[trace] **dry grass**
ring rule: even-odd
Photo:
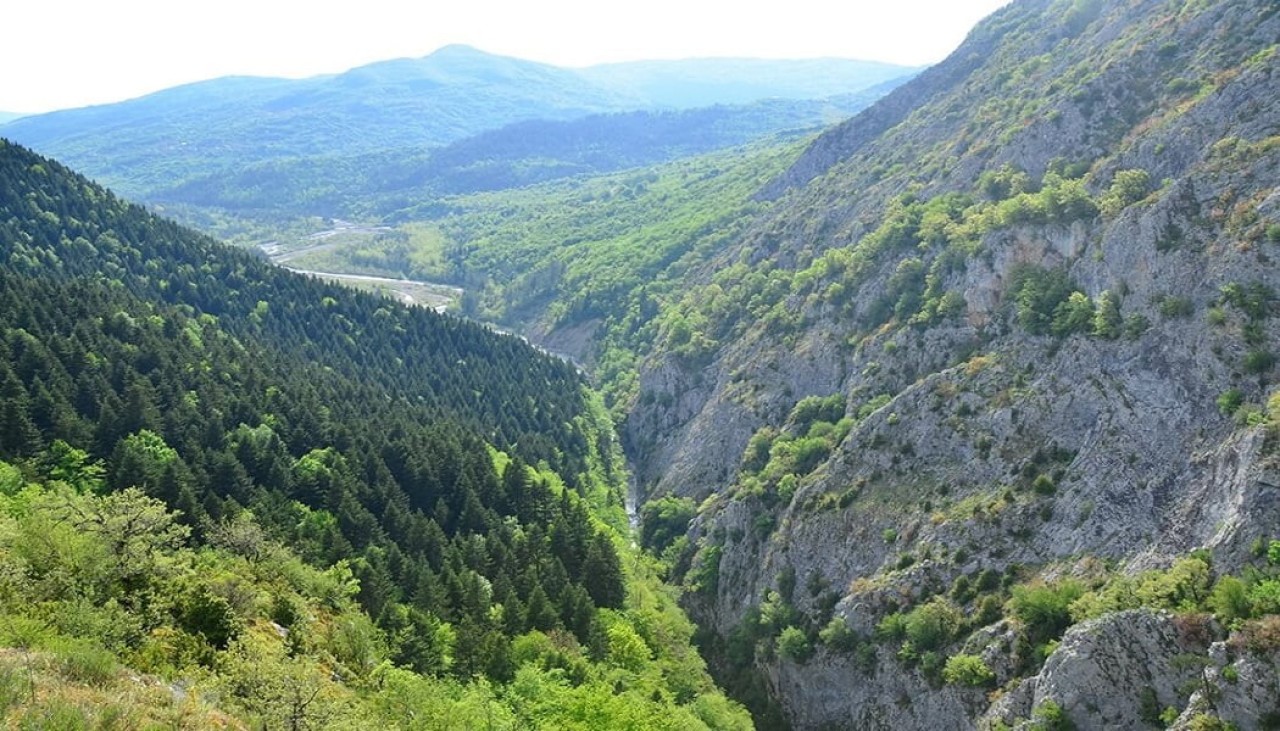
[[[103,666],[94,658],[77,658],[75,649],[64,652],[28,651],[0,648],[0,728],[17,730],[38,728],[114,730],[151,729],[247,729],[246,725],[210,706],[197,693],[167,684],[157,678],[138,674],[118,666]]]

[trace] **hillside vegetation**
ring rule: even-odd
[[[957,51],[846,121],[811,137],[788,133],[739,145],[755,122],[725,110],[527,122],[415,157],[381,149],[333,156],[317,169],[355,182],[326,188],[291,160],[180,180],[212,222],[338,205],[393,228],[298,255],[291,265],[447,282],[463,288],[462,312],[506,325],[583,365],[601,391],[594,396],[574,367],[482,329],[286,275],[122,205],[53,164],[8,145],[0,233],[8,252],[0,453],[5,515],[90,515],[126,495],[162,521],[172,562],[242,566],[224,531],[258,534],[272,560],[351,577],[347,600],[325,603],[323,591],[242,574],[265,597],[284,593],[318,619],[303,656],[366,721],[401,702],[380,670],[353,671],[331,629],[342,616],[369,623],[372,656],[460,714],[481,707],[512,724],[591,727],[590,702],[638,727],[742,726],[743,712],[716,692],[688,643],[692,635],[715,678],[766,728],[1068,729],[1073,728],[1270,729],[1280,724],[1280,389],[1276,388],[1280,302],[1280,5],[1270,0],[1015,0],[980,24]],[[237,653],[288,645],[292,625],[222,592],[235,633],[223,649],[177,583],[158,612],[129,619],[152,631],[200,636],[213,663],[144,664],[145,639],[103,648],[113,658],[170,683],[235,683]],[[5,609],[39,638],[0,659],[74,688],[75,601],[134,613],[126,594],[83,600],[66,585],[107,596],[129,582],[42,568]],[[242,696],[210,692],[193,699],[190,713],[266,719]],[[11,518],[1,535],[14,566],[54,566]],[[641,558],[626,543],[621,448],[639,492]],[[14,704],[37,714],[41,700],[19,683]],[[679,588],[696,633],[656,576]],[[186,575],[198,597],[215,587]]]
[[[645,497],[643,539],[685,595],[718,678],[752,708],[761,727],[858,728],[1271,727],[1278,713],[1273,684],[1280,662],[1275,635],[1276,417],[1274,405],[1277,209],[1275,3],[1040,1],[1015,2],[980,25],[953,56],[808,144],[689,159],[646,171],[426,202],[400,214],[416,223],[371,244],[323,252],[309,261],[327,266],[449,279],[468,288],[467,312],[523,325],[537,340],[589,362],[618,418]]]
[[[693,629],[628,542],[622,504],[624,473],[604,411],[570,366],[484,328],[307,280],[157,218],[22,148],[0,141],[0,550],[5,579],[0,590],[0,688],[6,717],[27,727],[134,727],[154,724],[288,728],[454,728],[484,722],[496,728],[744,728],[748,718],[715,690],[689,640]]]
[[[453,197],[399,213],[410,222],[366,244],[335,248],[291,260],[291,265],[326,271],[349,271],[455,283],[465,288],[463,313],[542,334],[549,346],[593,363],[610,403],[625,404],[634,394],[636,354],[652,346],[656,333],[652,319],[663,303],[679,300],[683,278],[717,253],[766,205],[752,200],[750,195],[794,158],[800,147],[794,142],[780,141],[691,158],[653,168],[510,191]],[[607,344],[602,350],[591,345],[600,340]],[[571,334],[557,340],[555,332]]]
[[[1267,547],[1276,539],[1274,394],[1278,151],[1274,3],[1048,1],[1012,3],[979,26],[956,54],[820,137],[763,190],[758,217],[678,286],[682,298],[654,313],[655,346],[642,357],[624,434],[656,514],[687,530],[683,541],[651,542],[694,592],[687,602],[723,680],[759,711],[762,725],[877,728],[1121,727],[1268,728],[1278,713],[1269,684],[1278,667]],[[1240,600],[1234,609],[1209,601],[1220,588]]]
[[[1277,206],[1276,8],[1274,3],[1042,1],[1015,2],[983,23],[952,57],[798,149],[758,147],[754,156],[705,156],[654,169],[638,196],[642,172],[450,199],[403,213],[420,222],[376,243],[319,254],[312,262],[448,278],[469,288],[468,312],[525,324],[539,341],[578,354],[601,381],[647,499],[641,536],[685,594],[719,676],[767,727],[836,728],[1271,727],[1277,715],[1273,541],[1277,540],[1275,360]]]
[[[404,209],[456,195],[519,188],[539,183],[642,167],[746,144],[781,133],[806,134],[861,110],[901,82],[896,80],[861,93],[823,100],[768,100],[745,105],[674,111],[640,111],[591,116],[567,121],[539,119],[516,123],[433,149],[383,151],[351,156],[296,157],[247,165],[239,169],[196,175],[175,185],[146,191],[146,201],[185,216],[212,230],[229,230],[223,218],[274,226],[306,216],[370,219],[392,215]],[[279,234],[278,228],[261,231],[261,235]],[[449,203],[442,202],[435,210],[449,211]]]

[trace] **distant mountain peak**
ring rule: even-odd
[[[339,73],[294,80],[251,77],[227,77],[175,87],[120,103],[32,116],[3,125],[7,136],[73,164],[135,198],[204,175],[267,161],[321,155],[356,155],[387,150],[440,146],[520,121],[575,119],[602,113],[711,107],[717,104],[749,104],[765,99],[818,100],[862,91],[911,71],[906,68],[841,61],[811,61],[804,64],[759,61],[746,65],[727,61],[618,64],[605,69],[570,69],[493,53],[464,44],[451,44],[422,57],[384,60]]]
[[[496,54],[491,53],[467,44],[456,43],[442,46],[426,56],[425,58],[476,57],[501,57]]]

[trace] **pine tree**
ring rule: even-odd
[[[0,402],[0,454],[7,457],[32,455],[39,451],[43,442],[39,430],[31,419],[25,396],[16,398],[7,398]]]
[[[25,456],[34,454],[42,448],[43,441],[40,432],[31,417],[28,395],[22,384],[7,368],[4,379],[0,386],[0,455],[9,456]]]
[[[1094,334],[1101,338],[1114,339],[1119,337],[1122,331],[1123,322],[1119,307],[1119,297],[1110,291],[1104,291],[1099,300],[1093,323]]]
[[[588,550],[584,566],[584,585],[597,607],[621,609],[625,601],[625,583],[620,561],[615,548],[609,536],[603,532],[597,532]]]
[[[559,623],[557,613],[541,584],[535,584],[526,606],[526,623],[529,628],[547,631],[555,628]]]

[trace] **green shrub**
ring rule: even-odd
[[[1124,337],[1129,340],[1136,340],[1149,329],[1150,324],[1147,318],[1140,313],[1133,313],[1125,318],[1123,330]]]
[[[975,687],[989,685],[995,678],[995,674],[979,656],[967,654],[957,654],[948,659],[942,672],[943,679],[950,684],[973,686]]]
[[[801,663],[807,660],[812,652],[812,648],[803,630],[793,626],[788,626],[782,630],[777,639],[777,651],[780,656],[786,659]]]
[[[1160,718],[1161,709],[1159,703],[1159,699],[1153,687],[1147,686],[1140,691],[1138,714],[1139,718],[1146,723],[1155,726],[1164,725]]]
[[[978,603],[977,612],[974,616],[973,623],[976,626],[986,626],[1003,619],[1003,605],[998,596],[993,594],[989,594],[982,597]]]
[[[975,588],[980,592],[989,592],[994,590],[1000,586],[1001,580],[1001,576],[999,572],[990,568],[986,568],[979,572],[976,579]]]
[[[30,674],[17,667],[0,667],[0,718],[5,718],[9,709],[22,703],[33,696],[34,690]]]
[[[1062,268],[1050,270],[1035,266],[1025,265],[1017,268],[1011,273],[1009,290],[1019,325],[1033,334],[1045,334],[1051,331],[1059,306],[1069,301],[1073,292],[1080,291]],[[1064,311],[1063,316],[1065,322],[1068,316]]]
[[[1208,601],[1209,607],[1219,619],[1225,623],[1230,623],[1236,620],[1247,619],[1251,616],[1248,588],[1244,582],[1233,576],[1223,576],[1218,580]]]
[[[1035,478],[1031,486],[1035,493],[1046,496],[1053,495],[1056,490],[1056,486],[1053,480],[1049,475],[1041,474]]]
[[[828,623],[819,633],[819,640],[826,646],[836,651],[850,651],[856,648],[859,643],[858,635],[848,625],[845,619],[837,616],[832,618]]]
[[[893,612],[882,618],[876,627],[876,633],[877,637],[883,640],[895,641],[903,639],[906,635],[906,615],[900,612]]]
[[[1030,190],[1033,186],[1032,180],[1028,174],[1007,162],[1001,169],[984,171],[979,177],[977,185],[983,196],[992,201],[1001,201],[1010,197]]]
[[[226,649],[231,641],[237,637],[241,629],[241,621],[225,598],[210,593],[206,590],[202,589],[187,598],[181,609],[181,627],[192,634],[203,636],[206,641],[215,648],[222,650]]]
[[[1084,594],[1084,588],[1075,580],[1067,579],[1055,584],[1035,586],[1017,586],[1013,588],[1010,604],[1013,616],[1021,623],[1028,638],[1034,643],[1042,643],[1059,637],[1071,624],[1069,605]]]
[[[1059,336],[1065,336],[1076,333],[1086,332],[1092,329],[1095,316],[1095,307],[1093,301],[1082,292],[1077,291],[1071,293],[1065,301],[1057,305],[1054,312],[1051,328],[1053,334]]]
[[[1274,365],[1275,361],[1275,357],[1270,351],[1263,349],[1255,349],[1248,352],[1243,361],[1243,367],[1246,372],[1253,374],[1260,374],[1269,371]]]
[[[1255,348],[1265,344],[1267,340],[1266,330],[1261,321],[1253,320],[1244,325],[1241,329],[1242,340],[1248,345]]]
[[[102,686],[107,684],[115,678],[118,666],[115,656],[99,646],[87,643],[77,642],[67,644],[55,652],[58,657],[60,668],[65,677],[74,682],[89,685]]]
[[[1249,588],[1247,593],[1253,616],[1280,614],[1280,579],[1269,578],[1259,581]]]
[[[955,636],[963,622],[963,615],[958,607],[943,597],[936,597],[930,601],[915,608],[907,614],[905,622],[905,636],[917,648],[923,651],[938,649],[949,643]]]
[[[721,547],[717,545],[712,545],[700,552],[698,560],[689,574],[688,581],[693,591],[710,595],[714,595],[718,588],[719,569],[722,551]]]
[[[1159,298],[1158,309],[1161,316],[1166,319],[1184,318],[1189,317],[1194,313],[1194,306],[1192,302],[1189,298],[1166,295]]]
[[[690,522],[696,514],[696,505],[692,499],[669,495],[648,502],[641,508],[641,545],[655,553],[661,553],[677,539],[685,534]]]
[[[0,615],[0,646],[28,649],[44,647],[49,645],[57,636],[55,631],[46,623],[40,620],[23,615]]]
[[[825,397],[811,396],[800,400],[793,408],[788,420],[800,432],[807,430],[810,425],[816,422],[826,422],[833,423],[844,417],[846,402],[844,395],[838,393]]]
[[[1253,282],[1246,285],[1234,281],[1222,286],[1220,290],[1222,302],[1229,304],[1238,309],[1254,320],[1265,319],[1270,313],[1271,305],[1275,299],[1275,294],[1271,287],[1263,282]]]
[[[1205,713],[1200,713],[1193,717],[1190,721],[1187,727],[1190,731],[1228,731],[1235,727],[1215,716]]]
[[[25,481],[21,472],[18,468],[1,461],[0,462],[0,495],[14,495],[21,489]]]
[[[1234,421],[1241,426],[1252,427],[1266,424],[1267,418],[1261,407],[1255,404],[1244,404],[1241,408],[1237,410],[1233,417]]]
[[[1110,217],[1114,216],[1127,207],[1143,199],[1150,192],[1151,180],[1150,175],[1144,170],[1138,169],[1120,170],[1115,174],[1111,187],[1100,199],[1099,206],[1104,215]]]
[[[1031,728],[1035,731],[1074,731],[1076,727],[1064,710],[1058,703],[1051,699],[1045,699],[1033,711]]]
[[[269,616],[272,621],[286,628],[291,628],[300,620],[304,618],[304,611],[297,600],[281,593],[273,598],[269,611]]]
[[[75,706],[60,698],[52,698],[44,701],[25,715],[17,727],[21,731],[87,731],[92,728],[90,720],[82,709]]]
[[[1238,388],[1231,388],[1219,395],[1216,401],[1217,406],[1220,412],[1225,416],[1230,416],[1234,414],[1243,403],[1244,395]]]
[[[776,520],[775,516],[769,513],[761,513],[755,517],[752,524],[756,535],[762,538],[769,536],[773,531],[776,526]]]
[[[819,466],[828,457],[831,447],[825,439],[806,437],[795,441],[795,446],[793,467],[794,473],[802,475],[807,474]]]
[[[1078,621],[1097,617],[1109,612],[1145,607],[1179,611],[1198,611],[1211,596],[1209,563],[1204,556],[1193,555],[1176,560],[1168,569],[1145,572],[1136,576],[1128,575],[1114,577],[1103,589],[1085,594],[1071,603],[1070,613],[1073,620]]]
[[[778,481],[777,488],[778,499],[784,504],[789,504],[794,496],[796,491],[799,487],[799,478],[795,473],[790,473],[785,475]]]
[[[1122,334],[1123,320],[1119,309],[1120,297],[1111,291],[1104,291],[1101,295],[1093,318],[1093,332],[1096,336],[1107,339],[1116,339]]]
[[[777,431],[770,427],[763,427],[752,436],[744,452],[740,468],[745,473],[757,473],[768,464],[774,439],[778,436]]]
[[[927,651],[919,655],[919,667],[923,676],[933,682],[940,681],[944,665],[944,656],[938,652],[934,651]]]

